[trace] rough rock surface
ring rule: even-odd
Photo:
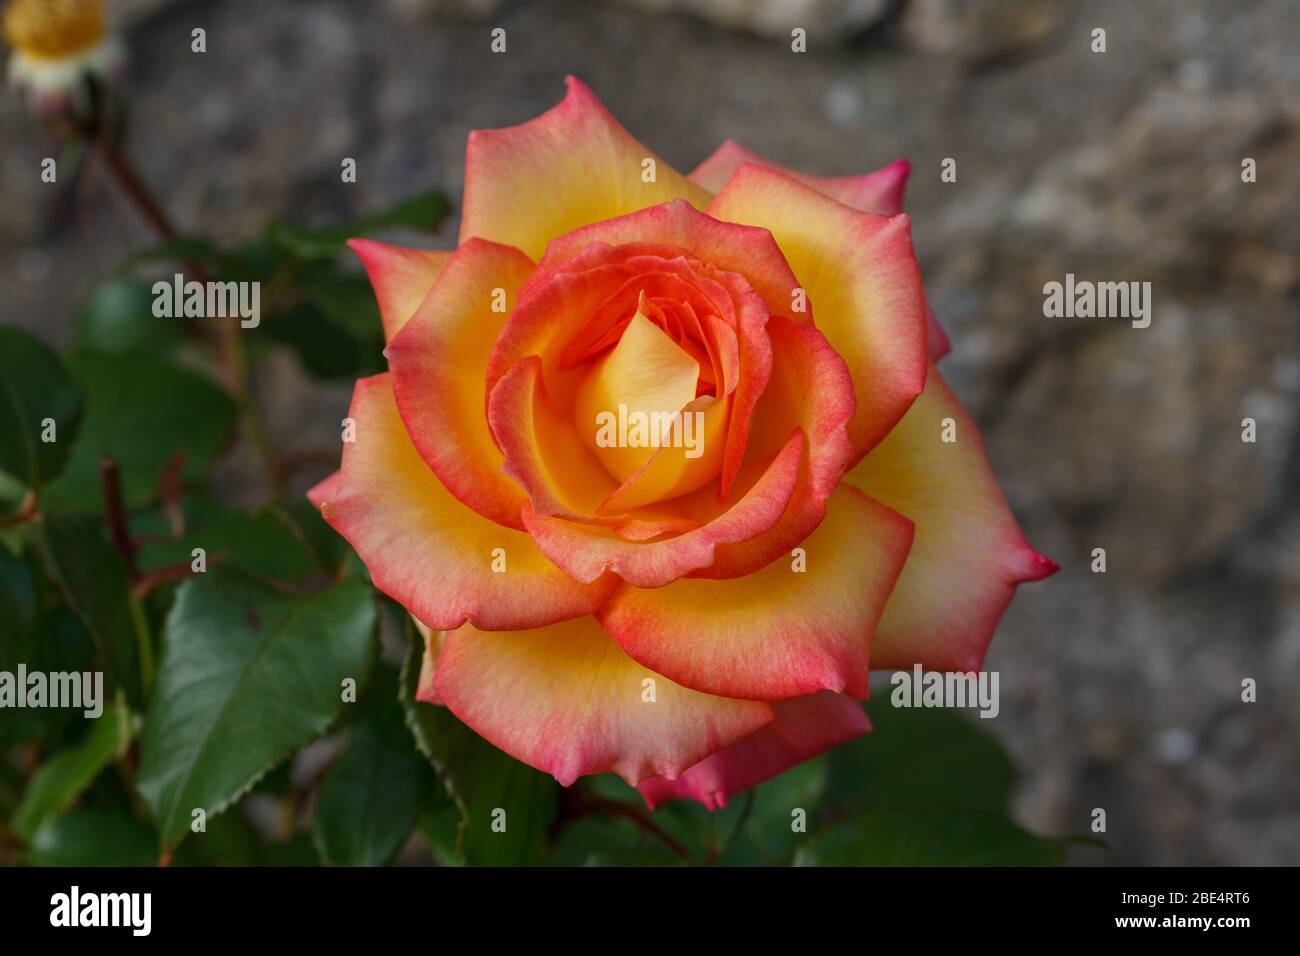
[[[713,26],[698,18],[580,2],[456,3],[453,17],[422,1],[280,3],[140,2],[128,34],[135,56],[131,149],[179,222],[231,238],[252,233],[270,214],[316,224],[434,183],[458,196],[468,130],[521,122],[558,100],[565,72],[580,73],[635,132],[673,163],[689,169],[726,136],[806,171],[843,175],[907,156],[916,166],[907,201],[930,296],[956,347],[943,369],[984,429],[995,468],[1032,542],[1065,565],[1053,580],[1023,590],[1006,617],[988,663],[1001,671],[1002,715],[990,723],[1024,768],[1018,811],[1026,824],[1056,833],[1086,831],[1093,807],[1107,809],[1109,851],[1078,850],[1078,863],[1293,863],[1300,859],[1300,255],[1299,7],[1291,1],[1103,0],[1086,5],[1017,2],[1013,26],[957,10],[994,5],[905,0],[866,37],[794,55],[786,42]],[[36,172],[50,149],[9,96],[0,100],[0,315],[62,343],[76,302],[146,232],[94,168],[70,217]],[[331,443],[349,388],[310,383],[287,358],[270,365],[260,384],[278,443],[289,450]],[[1044,318],[1042,285],[1070,272],[1081,279],[1151,281],[1155,315],[1147,330],[1117,320]],[[224,478],[233,496],[244,493],[245,459],[236,458]],[[490,54],[488,29],[506,27],[510,52]],[[339,157],[357,158],[359,182],[339,183]],[[189,30],[207,28],[208,53],[190,53]],[[1259,681],[1258,703],[1240,702],[1242,678]],[[1241,418],[1257,419],[1258,442],[1241,442]],[[1090,32],[1107,29],[1107,53],[1091,53]],[[1106,549],[1107,573],[1090,572],[1093,548]],[[1257,183],[1240,181],[1244,157],[1257,160]],[[940,181],[942,160],[957,160],[957,182]]]

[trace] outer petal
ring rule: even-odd
[[[816,325],[849,366],[857,397],[857,410],[848,431],[860,456],[874,446],[898,421],[924,386],[926,363],[926,306],[906,215],[885,218],[853,210],[777,171],[746,163],[739,168],[707,210],[719,218],[765,226],[771,230],[816,310]]]
[[[387,342],[391,342],[401,328],[414,313],[434,284],[452,253],[403,247],[358,238],[349,240],[348,244],[363,264],[375,293]]]
[[[441,631],[433,631],[417,619],[413,618],[414,623],[423,640],[424,647],[415,695],[415,699],[441,707],[444,703],[438,695],[434,685],[437,666],[445,633]]]
[[[336,494],[341,486],[342,474],[337,471],[323,479],[307,491],[307,498],[318,510],[323,508],[324,504]]]
[[[525,124],[503,129],[471,132],[468,145],[461,241],[473,236],[515,246],[534,258],[541,256],[550,240],[582,226],[681,197],[702,208],[709,196],[632,137],[581,80],[569,76],[567,96],[559,105]],[[643,182],[643,162],[649,158],[655,162],[654,182]]]
[[[825,689],[866,698],[869,688],[868,653],[877,622],[906,559],[913,532],[911,522],[846,485],[831,500],[824,521],[802,545],[805,570],[795,570],[794,562],[776,561],[752,575],[724,580],[679,580],[657,589],[621,588],[596,616],[629,655],[653,670],[695,690],[737,698],[772,700],[799,697]]]
[[[519,511],[525,495],[502,471],[503,456],[494,443],[486,418],[486,370],[491,350],[513,304],[516,291],[532,271],[532,261],[515,249],[472,238],[459,248],[420,307],[386,350],[392,370],[394,395],[409,434],[421,456],[453,495],[482,515],[509,527],[522,528]],[[500,298],[496,290],[503,292],[505,311],[493,311]]]
[[[763,728],[696,764],[675,780],[653,778],[640,783],[639,789],[651,809],[664,802],[680,798],[695,799],[711,810],[725,807],[727,799],[823,752],[868,732],[871,726],[861,704],[853,698],[822,691],[815,695],[772,704],[775,720]]]
[[[483,629],[504,629],[536,627],[590,613],[607,597],[615,583],[613,579],[586,585],[575,582],[543,557],[527,534],[497,525],[460,503],[446,491],[410,443],[391,393],[389,374],[358,380],[349,414],[356,426],[356,442],[345,444],[341,474],[322,501],[322,516],[352,544],[370,571],[376,587],[393,597],[432,630],[455,628],[468,621]],[[506,572],[493,571],[494,549],[500,548]]]
[[[882,617],[873,648],[874,668],[908,668],[918,662],[928,669],[962,671],[979,670],[999,619],[1019,584],[1044,578],[1056,571],[1059,565],[1030,548],[1010,511],[990,469],[979,431],[932,365],[925,391],[895,430],[844,479],[916,522],[913,549]],[[955,422],[956,442],[941,441],[945,418]]]
[[[765,703],[713,697],[679,687],[629,659],[592,618],[588,617],[529,631],[485,633],[468,626],[445,635],[434,682],[438,695],[459,718],[503,751],[552,775],[566,787],[582,775],[614,771],[633,785],[650,776],[674,777],[711,753],[772,721],[772,709]]]
[[[927,348],[929,360],[935,363],[951,352],[951,342],[946,332],[938,321],[937,317],[933,309],[927,305]]]
[[[713,193],[721,191],[734,172],[745,162],[778,170],[850,207],[879,215],[891,216],[902,212],[904,190],[912,165],[902,158],[876,171],[855,176],[823,177],[802,173],[778,164],[728,139],[707,159],[688,176],[691,181]]]
[[[714,193],[721,191],[733,173],[745,162],[781,171],[802,183],[854,209],[885,216],[892,216],[902,212],[904,190],[912,165],[902,158],[872,173],[842,177],[820,177],[802,173],[777,164],[728,139],[707,159],[688,176],[691,181]],[[947,335],[932,310],[927,308],[928,353],[931,360],[936,361],[947,355],[951,348]]]
[[[578,581],[595,581],[610,570],[635,587],[658,587],[712,563],[718,544],[746,540],[770,528],[784,512],[797,482],[800,460],[806,443],[801,431],[796,431],[745,494],[725,512],[702,526],[666,540],[632,541],[618,536],[608,528],[535,513],[527,503],[522,511],[525,525],[543,552]]]

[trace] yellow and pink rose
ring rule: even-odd
[[[870,729],[862,707],[872,668],[977,669],[1017,585],[1047,577],[1057,566],[1028,546],[990,470],[977,430],[937,370],[949,343],[928,309],[901,199],[909,165],[901,161],[864,176],[821,178],[788,171],[729,142],[686,177],[635,141],[582,82],[572,79],[563,103],[522,126],[470,134],[461,233],[455,252],[434,252],[354,240],[374,287],[384,325],[390,372],[358,381],[350,409],[357,438],[344,446],[342,466],[309,495],[369,568],[376,586],[402,604],[422,626],[426,647],[419,697],[448,709],[493,744],[568,785],[582,775],[613,771],[637,787],[651,804],[687,796],[715,808],[735,793]],[[699,446],[598,442],[597,418],[618,408],[699,422]]]

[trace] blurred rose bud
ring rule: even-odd
[[[12,49],[7,71],[10,83],[17,88],[34,111],[46,118],[88,119],[98,105],[91,94],[92,89],[110,86],[123,75],[126,58],[122,43],[108,30],[102,0],[9,0],[3,11],[3,28],[6,41]]]

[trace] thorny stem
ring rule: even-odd
[[[97,141],[99,150],[124,192],[162,240],[176,240],[178,234],[168,218],[116,143],[108,136],[100,136]],[[203,281],[207,279],[205,271],[193,263],[188,264]]]
[[[132,594],[137,599],[143,599],[156,588],[171,581],[181,580],[195,573],[190,561],[182,561],[174,564],[165,566],[143,574],[137,578],[132,588]],[[207,560],[207,566],[214,566],[228,554],[223,550],[214,553]]]
[[[127,525],[125,507],[121,487],[119,466],[114,458],[104,455],[99,462],[101,481],[105,505],[105,513],[114,545],[125,560],[131,581],[135,582],[139,576],[136,559],[136,548]]]

